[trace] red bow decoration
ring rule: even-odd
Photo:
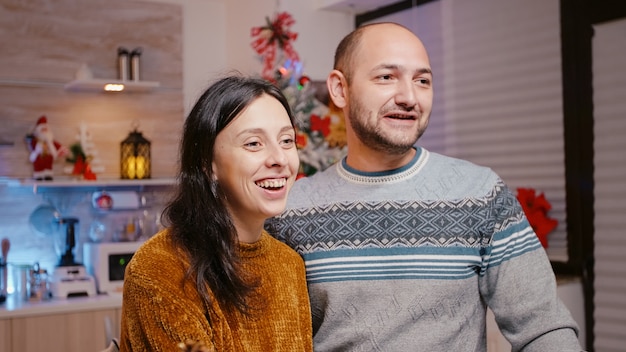
[[[277,48],[282,49],[286,57],[291,60],[298,61],[299,57],[292,45],[292,41],[296,40],[298,34],[289,30],[289,27],[296,22],[288,12],[283,12],[276,15],[274,20],[270,21],[269,17],[266,17],[266,26],[254,27],[250,30],[253,38],[256,37],[251,44],[253,48],[263,59],[263,70],[262,74],[265,79],[272,80],[272,69],[276,54]]]
[[[556,228],[558,224],[557,220],[547,216],[548,211],[551,209],[551,204],[548,202],[543,193],[536,195],[534,189],[530,188],[517,188],[517,198],[520,203],[525,214],[531,226],[535,232],[541,243],[544,248],[548,248],[548,242],[547,238],[548,234]]]

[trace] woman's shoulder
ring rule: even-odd
[[[169,231],[165,229],[144,242],[135,253],[128,265],[129,269],[126,273],[146,275],[152,277],[163,277],[168,275],[172,278],[178,276],[183,275],[187,262],[183,254],[174,244],[171,238]]]

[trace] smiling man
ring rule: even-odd
[[[486,309],[491,307],[505,337],[511,342],[513,351],[581,351],[577,338],[577,325],[557,296],[555,279],[548,258],[515,197],[500,178],[491,169],[431,152],[416,145],[428,124],[433,102],[433,75],[425,47],[413,33],[398,24],[384,23],[360,27],[343,39],[337,48],[334,67],[326,82],[334,105],[343,109],[346,120],[348,151],[347,157],[325,171],[296,181],[284,212],[267,223],[271,233],[298,251],[305,261],[313,317],[314,351],[486,351]]]

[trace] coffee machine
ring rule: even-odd
[[[59,263],[55,268],[50,281],[50,290],[54,298],[67,298],[81,296],[93,296],[97,294],[94,277],[88,275],[84,265],[75,261],[74,252],[76,244],[76,227],[79,222],[78,218],[68,217],[64,217],[55,219],[55,246],[60,257]]]

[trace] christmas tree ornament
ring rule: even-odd
[[[58,158],[63,157],[69,153],[69,149],[55,140],[52,131],[48,124],[47,116],[41,116],[37,121],[33,132],[25,137],[26,142],[29,149],[29,160],[33,165],[33,178],[36,180],[53,180],[54,176],[53,165],[54,161]]]

